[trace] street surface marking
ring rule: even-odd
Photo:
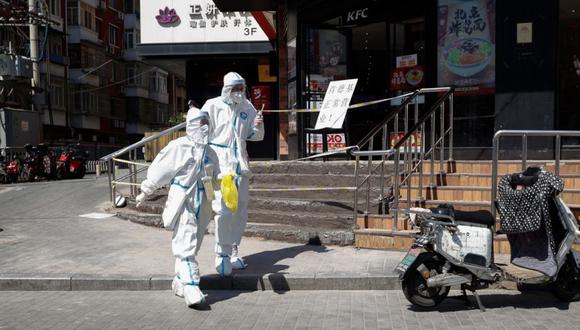
[[[103,219],[108,218],[114,216],[114,214],[100,213],[92,212],[94,213],[89,213],[81,215],[79,215],[80,217],[96,219]]]

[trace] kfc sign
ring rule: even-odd
[[[368,6],[367,8],[351,11],[347,13],[346,23],[347,22],[351,22],[356,21],[360,19],[365,19],[369,17],[368,14],[369,10]]]

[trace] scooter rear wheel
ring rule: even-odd
[[[580,299],[580,280],[577,278],[575,278],[575,271],[571,268],[576,266],[569,259],[559,272],[557,280],[553,284],[552,290],[555,296],[559,299],[566,302],[570,302],[575,301]]]
[[[430,271],[430,275],[441,274],[442,263],[434,253],[424,253],[419,255],[414,263],[408,271],[402,282],[402,286],[403,292],[408,301],[417,306],[424,308],[430,308],[435,307],[441,303],[448,295],[450,287],[428,288],[426,280],[418,269],[418,267],[422,264]]]

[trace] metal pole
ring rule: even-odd
[[[524,134],[522,138],[522,171],[525,171],[527,167],[527,134]]]
[[[417,97],[415,100],[415,101],[414,122],[415,126],[419,121],[418,117],[419,107],[419,102]],[[415,147],[414,158],[416,159],[419,157],[420,153],[418,149],[417,149],[419,146],[418,136],[418,132],[416,132],[415,141]],[[423,134],[423,132],[420,133]]]
[[[410,154],[410,145],[411,139],[407,139],[405,143],[405,172],[403,173],[403,177],[408,179],[404,182],[401,182],[401,184],[406,183],[407,189],[406,194],[407,192],[407,208],[409,208],[411,203],[411,197],[412,181],[411,183],[412,178],[411,176],[412,164],[409,163],[413,161]],[[405,108],[405,134],[407,134],[409,130],[408,126],[409,118],[408,104]]]
[[[366,214],[370,213],[369,212],[370,204],[370,195],[372,168],[372,158],[373,158],[370,154],[368,157],[368,175],[367,182],[366,203]],[[374,138],[369,141],[369,149],[370,151],[374,150]]]
[[[440,173],[442,173],[447,172],[443,170],[444,168],[443,164],[444,160],[445,144],[445,127],[444,123],[445,109],[445,102],[443,102],[440,107],[440,136],[441,141],[440,148]]]
[[[399,163],[398,161],[400,157],[400,151],[398,147],[395,151],[394,174],[395,179],[394,182],[394,191],[393,189],[394,197],[394,201],[393,208],[394,206],[393,222],[393,226],[392,230],[397,232],[398,227],[398,223],[399,195]]]
[[[356,222],[358,214],[358,178],[359,164],[360,156],[356,154],[355,158],[355,162],[354,181],[354,189],[355,187],[354,194],[353,217],[354,220],[356,224]]]
[[[422,201],[423,177],[423,164],[425,149],[424,150],[425,142],[425,124],[424,122],[421,126],[421,139],[420,156],[419,163],[420,161],[419,168],[419,201]]]
[[[112,180],[111,171],[112,165],[111,167],[112,160],[109,160],[107,163],[107,169],[109,184],[109,196],[111,200],[111,202],[114,202],[113,190],[112,185]]]
[[[404,158],[403,177],[405,177],[409,172],[408,164],[409,158],[409,154],[407,149],[409,140],[408,138],[403,147],[405,151],[404,152]],[[402,134],[407,134],[409,129],[409,124],[408,126],[409,118],[409,108],[408,103],[405,107],[404,120],[404,133]],[[403,184],[403,182],[400,183]]]
[[[434,173],[435,163],[435,137],[436,121],[434,113],[432,113],[431,116],[431,145],[430,143],[431,151],[431,157],[430,161],[431,167],[431,174],[430,172],[431,180],[431,188],[435,187],[435,177]]]
[[[496,217],[495,199],[496,201],[497,187],[498,166],[499,154],[499,141],[500,135],[496,135],[493,139],[492,164],[492,184],[491,207],[491,211],[494,221]],[[495,222],[494,223],[494,233],[495,231]]]
[[[381,165],[380,186],[380,200],[382,201],[384,197],[384,179],[385,175],[384,172],[385,156],[384,153],[381,157]],[[387,140],[386,142],[387,136],[387,125],[385,124],[383,128],[382,141],[382,149],[383,151],[387,149]]]
[[[555,161],[555,174],[558,175],[559,175],[560,168],[561,148],[561,137],[558,133],[556,136],[556,140]]]
[[[116,168],[114,160],[111,160],[111,164],[110,164],[112,168],[111,170],[112,174],[112,182],[111,180],[112,187],[112,191],[113,203],[115,203],[116,193],[116,186],[114,181],[116,181]]]
[[[453,93],[451,93],[449,97],[449,149],[449,161],[453,161],[453,154],[454,140],[453,136],[454,132],[453,126],[454,122],[454,114],[453,109],[454,111]]]
[[[29,26],[30,40],[30,54],[32,65],[32,71],[33,75],[31,83],[32,85],[32,93],[34,96],[36,88],[40,87],[40,77],[38,53],[38,27],[35,18],[31,18],[31,22]],[[28,9],[29,13],[33,16],[37,15],[36,0],[28,0]]]

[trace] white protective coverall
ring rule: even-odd
[[[264,128],[262,115],[258,113],[252,104],[247,100],[245,92],[245,79],[233,71],[224,76],[224,84],[221,96],[208,100],[200,110],[209,114],[211,131],[209,137],[209,146],[211,150],[208,154],[212,163],[217,164],[215,171],[217,176],[234,173],[237,175],[235,181],[238,191],[238,205],[237,212],[233,215],[222,199],[219,183],[216,187],[215,198],[212,203],[212,208],[215,213],[216,233],[216,271],[223,276],[230,275],[232,269],[244,269],[245,265],[242,259],[236,254],[248,219],[249,179],[250,172],[248,155],[246,149],[246,141],[261,141],[264,137]]]
[[[175,277],[172,285],[174,293],[179,296],[184,296],[187,305],[190,306],[204,302],[204,296],[199,287],[200,275],[196,256],[203,239],[206,228],[211,218],[211,207],[204,192],[204,187],[201,179],[205,171],[204,163],[209,130],[207,126],[208,120],[208,115],[193,107],[187,115],[186,137],[181,137],[170,142],[155,158],[148,170],[146,179],[141,184],[142,193],[137,198],[138,205],[143,201],[146,195],[150,195],[158,188],[170,184],[167,200],[163,214],[164,226],[168,229],[173,229],[172,244],[172,251],[175,257]]]

